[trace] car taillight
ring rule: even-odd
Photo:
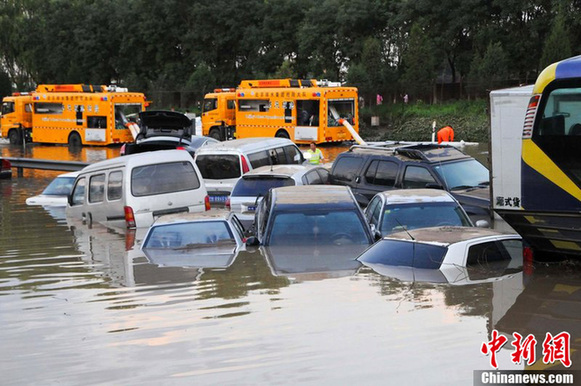
[[[530,275],[533,273],[534,269],[534,256],[533,249],[529,246],[523,246],[523,273],[526,275]]]
[[[179,146],[175,148],[178,150],[186,150],[186,148],[182,146]]]
[[[124,206],[124,211],[126,224],[127,228],[135,228],[136,224],[134,215],[133,210],[130,206]]]
[[[248,173],[250,169],[249,168],[248,163],[245,157],[243,156],[241,156],[242,166],[242,170],[243,174]]]
[[[126,144],[123,144],[120,149],[120,154],[121,156],[125,155],[126,148]]]
[[[210,200],[208,195],[206,195],[205,198],[205,210],[208,211],[211,209]]]
[[[225,203],[225,207],[229,210],[231,210],[231,202],[230,197],[228,197]]]
[[[2,159],[1,162],[1,169],[11,169],[11,163],[9,161]]]

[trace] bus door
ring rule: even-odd
[[[320,118],[320,100],[296,100],[296,121],[295,140],[318,141]],[[285,116],[287,115],[285,111]]]

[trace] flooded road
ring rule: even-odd
[[[148,259],[134,242],[141,235],[123,234],[98,226],[91,228],[67,222],[62,211],[27,206],[24,199],[41,191],[58,172],[25,171],[24,177],[0,181],[1,208],[0,249],[0,372],[3,385],[36,384],[325,384],[464,385],[473,383],[473,370],[491,370],[490,357],[479,352],[483,342],[488,342],[494,329],[510,340],[497,354],[500,369],[524,369],[524,364],[516,365],[511,362],[511,333],[534,334],[538,342],[536,368],[543,368],[541,343],[547,333],[571,333],[572,369],[581,369],[578,352],[581,336],[581,275],[575,264],[540,266],[504,276],[503,271],[449,278],[435,272],[406,272],[406,278],[393,272],[378,272],[352,261],[345,253],[340,260],[321,251],[296,252],[312,255],[309,264],[292,265],[275,251],[260,248],[240,253],[229,265],[212,268],[183,267],[166,260],[162,266]],[[29,147],[35,158],[89,161],[110,157],[116,149],[87,149],[68,157],[66,147]],[[16,150],[0,144],[2,155],[17,157]],[[322,148],[326,156],[348,149]]]

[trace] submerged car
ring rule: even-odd
[[[134,143],[126,144],[122,147],[120,154],[125,155],[158,150],[169,150],[179,148],[187,151],[193,156],[199,148],[208,144],[219,142],[213,138],[195,135],[195,128],[190,117],[182,113],[171,111],[144,111],[139,114],[140,130]]]
[[[392,189],[434,188],[449,191],[460,203],[473,221],[491,218],[490,206],[489,171],[483,164],[453,146],[426,144],[403,146],[397,145],[388,147],[378,146],[352,146],[349,151],[339,154],[335,160],[331,172],[331,184],[350,186],[361,206],[365,207],[376,193]]]
[[[307,185],[272,188],[262,201],[257,209],[255,223],[256,235],[248,239],[248,245],[263,245],[267,246],[288,245],[370,245],[374,240],[369,226],[366,222],[363,213],[348,187],[325,185]]]
[[[458,267],[483,266],[496,263],[500,261],[509,261],[513,259],[522,259],[523,249],[522,238],[517,234],[500,232],[490,229],[471,227],[444,227],[421,228],[390,234],[374,244],[358,257],[359,261],[369,266],[380,265],[429,269],[454,270]]]
[[[7,160],[0,158],[0,179],[8,179],[12,177],[11,163]]]
[[[448,192],[437,189],[399,189],[381,192],[376,194],[365,209],[366,218],[374,231],[378,232],[383,236],[406,229],[413,229],[447,225],[452,226],[475,226],[472,222],[458,201]],[[487,227],[489,222],[479,219],[476,224],[480,227]]]
[[[157,219],[147,232],[141,247],[147,258],[153,263],[160,265],[184,266],[205,268],[212,267],[220,267],[224,268],[230,265],[234,260],[239,251],[245,247],[244,228],[234,214],[224,210],[215,210],[202,213],[177,214],[163,216]]]
[[[62,174],[61,174],[54,179],[52,181],[39,195],[27,198],[25,203],[28,205],[34,205],[51,206],[66,207],[68,197],[72,190],[73,185],[77,176],[78,176],[79,172],[71,172]]]
[[[287,186],[328,184],[329,178],[329,173],[326,168],[306,165],[274,165],[259,167],[250,171],[242,176],[234,186],[228,202],[226,202],[226,206],[230,206],[231,211],[237,213],[240,220],[244,222],[253,222],[257,205],[268,192],[272,188]]]

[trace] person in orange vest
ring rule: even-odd
[[[443,142],[453,142],[454,140],[454,131],[452,127],[450,126],[446,126],[442,128],[437,132],[438,145],[439,144]]]

